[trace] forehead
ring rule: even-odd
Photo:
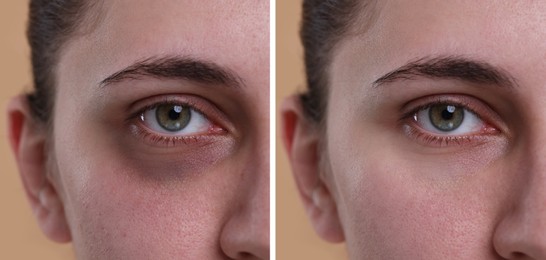
[[[546,65],[543,61],[546,53],[546,1],[471,1],[467,0],[451,1],[438,1],[426,0],[406,1],[388,0],[376,2],[374,18],[370,26],[364,26],[365,31],[358,31],[342,40],[335,50],[332,63],[331,73],[333,82],[348,78],[352,75],[360,75],[359,82],[361,86],[365,76],[367,84],[383,75],[389,71],[410,61],[425,57],[451,55],[468,57],[479,60],[483,60],[520,75],[526,73],[544,71]]]
[[[70,41],[62,51],[59,67],[61,81],[70,81],[65,75],[78,74],[78,81],[99,82],[110,74],[138,60],[150,57],[168,55],[189,56],[212,61],[239,73],[243,77],[264,73],[257,69],[266,69],[262,64],[268,64],[269,52],[269,30],[268,1],[235,0],[215,1],[141,0],[114,0],[103,2],[98,9],[100,20],[91,32]],[[75,72],[72,68],[79,68]]]
[[[445,45],[440,48],[450,47],[445,44],[452,43],[451,50],[461,46],[495,47],[495,42],[499,40],[510,43],[522,33],[527,32],[533,28],[543,28],[546,20],[546,3],[539,1],[501,1],[470,1],[466,0],[454,1],[441,1],[419,0],[417,1],[385,1],[380,13],[376,29],[384,29],[383,35],[385,39],[404,39],[406,42],[398,42],[397,45],[410,44],[412,48],[418,48],[420,44],[426,48],[430,48],[436,45]],[[546,30],[542,29],[542,34]]]

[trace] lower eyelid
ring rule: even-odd
[[[450,135],[442,136],[429,133],[426,133],[417,126],[411,126],[410,123],[402,126],[404,134],[410,138],[419,142],[427,146],[444,147],[452,146],[456,145],[461,146],[474,145],[478,145],[486,142],[499,133],[495,130],[488,130],[488,134],[458,135]]]
[[[213,142],[220,138],[224,137],[226,135],[226,131],[223,129],[211,129],[205,134],[192,135],[176,136],[172,136],[162,135],[154,133],[149,130],[139,122],[134,122],[130,127],[130,132],[137,138],[152,146],[169,147],[175,147],[183,145],[205,145]]]

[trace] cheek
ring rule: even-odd
[[[334,193],[351,257],[355,259],[383,257],[389,259],[481,259],[491,256],[491,239],[497,214],[505,192],[501,186],[484,188],[484,183],[499,183],[500,162],[498,151],[474,151],[481,154],[480,161],[472,160],[474,152],[463,156],[444,155],[420,155],[401,145],[402,141],[396,134],[368,125],[348,124],[331,119],[328,124],[338,126],[328,128],[328,156],[330,163]],[[346,120],[345,122],[358,122],[355,120]]]
[[[228,210],[231,193],[226,188],[233,184],[230,179],[220,178],[227,171],[236,170],[225,162],[208,169],[206,174],[197,174],[189,176],[182,165],[168,167],[164,169],[147,167],[122,153],[116,148],[97,136],[88,128],[87,133],[79,135],[70,133],[82,133],[82,129],[58,134],[56,141],[56,154],[58,171],[61,177],[67,216],[71,230],[77,255],[82,258],[93,259],[113,258],[118,259],[170,259],[174,258],[195,259],[208,259],[217,257],[218,239],[224,214]]]
[[[400,169],[395,172],[392,165],[398,162],[390,160],[385,164],[385,158],[374,158],[377,162],[350,169],[339,170],[333,169],[333,173],[341,176],[336,178],[337,183],[339,211],[350,251],[355,254],[368,257],[385,255],[390,259],[423,259],[434,256],[430,259],[452,259],[447,257],[455,257],[459,259],[481,259],[485,256],[476,254],[488,253],[489,239],[493,232],[494,209],[489,206],[495,204],[488,192],[483,192],[479,187],[453,188],[446,184],[437,185],[416,181],[404,176]],[[395,166],[403,168],[404,164]]]
[[[167,254],[192,258],[208,258],[203,253],[210,252],[210,248],[219,248],[215,243],[221,225],[222,205],[215,205],[213,201],[220,201],[220,195],[203,183],[197,182],[192,184],[201,188],[196,189],[184,183],[171,184],[169,187],[135,181],[134,175],[139,173],[133,169],[120,167],[106,161],[101,161],[100,167],[90,167],[88,172],[80,172],[76,174],[88,176],[86,182],[70,181],[65,184],[73,186],[68,191],[67,209],[77,251],[82,251],[96,259],[105,257],[130,258],[136,259],[136,257],[153,258]],[[64,176],[76,173],[65,167],[61,172]]]

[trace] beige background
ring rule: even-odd
[[[277,163],[277,189],[276,193],[277,199],[277,259],[281,260],[304,259],[324,260],[329,259],[347,259],[344,245],[335,245],[324,242],[315,234],[303,210],[302,204],[297,193],[280,139],[280,123],[277,117],[277,149],[276,153]],[[304,90],[304,82],[303,51],[298,36],[299,25],[301,13],[301,0],[277,0],[277,40],[276,44],[277,58],[276,74],[277,88],[276,92],[277,108],[279,108],[283,97]]]
[[[25,197],[13,157],[8,145],[7,135],[6,114],[5,109],[10,98],[15,95],[30,89],[31,84],[30,71],[30,55],[25,36],[25,29],[27,13],[27,1],[13,0],[9,1],[0,1],[0,71],[1,75],[0,92],[0,204],[2,208],[0,215],[0,259],[74,259],[70,245],[63,245],[50,242],[41,232],[33,216]]]

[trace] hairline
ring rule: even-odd
[[[319,73],[322,74],[319,81],[320,88],[318,88],[320,99],[318,100],[319,104],[318,108],[319,120],[317,120],[307,110],[308,108],[304,107],[304,112],[306,119],[312,123],[317,124],[320,129],[326,129],[328,101],[331,84],[331,66],[335,57],[344,44],[346,42],[357,37],[361,37],[367,33],[376,23],[379,14],[378,1],[374,0],[361,1],[357,0],[351,0],[355,3],[356,8],[352,10],[346,24],[343,27],[341,32],[336,35],[332,33],[332,35],[327,44],[323,44],[319,50],[322,54],[317,54],[322,56],[322,66]],[[300,102],[302,102],[303,95],[310,93],[310,86],[307,86],[307,91],[300,93]],[[309,75],[306,75],[307,79],[307,85],[309,82]]]
[[[323,82],[324,89],[321,90],[322,106],[322,115],[318,122],[308,116],[304,119],[312,124],[316,124],[318,135],[322,137],[318,139],[319,161],[319,178],[325,179],[326,178],[334,178],[331,168],[328,144],[327,132],[328,108],[328,102],[331,85],[332,63],[339,52],[346,42],[358,37],[362,37],[370,31],[377,23],[380,10],[378,6],[378,0],[362,1],[355,0],[357,8],[352,12],[347,24],[345,25],[345,29],[342,34],[335,36],[329,45],[322,48],[329,51],[324,60],[323,74],[324,84]],[[332,180],[324,182],[329,184]]]
[[[103,7],[104,3],[104,0],[80,0],[83,1],[81,10],[80,11],[81,16],[74,20],[74,25],[60,32],[67,34],[58,37],[46,50],[50,52],[45,56],[49,61],[50,66],[47,70],[47,81],[44,87],[47,89],[49,96],[45,97],[45,98],[49,99],[49,105],[43,113],[49,113],[46,120],[44,121],[33,112],[33,120],[40,125],[44,125],[50,137],[53,133],[55,113],[55,105],[58,83],[58,67],[66,50],[68,49],[71,44],[81,38],[89,35],[98,28],[104,17]],[[32,91],[27,93],[27,96],[35,93],[37,86],[34,86]],[[37,77],[36,76],[33,71],[33,77]]]

